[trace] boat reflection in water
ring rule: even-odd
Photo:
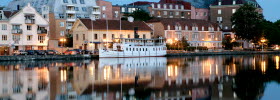
[[[125,100],[161,100],[169,99],[186,100],[203,100],[218,99],[233,100],[237,99],[248,100],[260,99],[264,95],[265,85],[271,81],[280,82],[278,75],[279,71],[279,55],[272,56],[268,55],[253,55],[251,56],[211,56],[169,58],[161,57],[133,58],[101,58],[98,60],[86,60],[64,61],[35,61],[7,62],[0,62],[0,99],[7,100],[11,99],[16,100],[28,99],[31,100]]]

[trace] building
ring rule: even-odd
[[[210,21],[191,19],[183,19],[167,18],[164,18],[160,19],[153,19],[147,22],[147,23],[153,30],[153,37],[164,37],[166,38],[168,43],[171,43],[176,40],[180,40],[184,38],[189,42],[190,46],[204,46],[209,48],[213,48],[222,47],[222,31],[221,31],[219,26],[215,23],[209,22]]]
[[[226,38],[235,38],[235,34],[232,32],[232,28],[234,27],[231,22],[231,17],[243,4],[248,3],[254,5],[259,13],[262,13],[262,9],[258,3],[254,0],[217,0],[210,6],[211,18],[210,16],[210,21],[213,22],[220,24],[219,25],[223,31],[223,37]],[[253,47],[253,45],[252,44],[247,42],[248,41],[238,41],[243,43],[242,47],[245,48]]]
[[[0,11],[1,13],[2,18],[0,21],[1,26],[0,35],[1,33],[0,45],[6,47],[4,51],[11,51],[10,53],[14,50],[45,50],[47,49],[48,41],[48,36],[49,22],[42,17],[29,3],[28,5],[17,12],[5,11]]]
[[[191,17],[191,4],[187,2],[174,3],[170,2],[153,2],[137,1],[139,2],[135,2],[128,5],[133,6],[135,6],[141,9],[142,9],[150,14],[151,16],[161,18],[181,18],[190,19]]]
[[[113,19],[113,13],[112,9],[113,9],[112,3],[107,1],[101,0],[96,0],[97,5],[100,7],[100,12],[101,16],[100,19]]]
[[[231,32],[232,26],[233,28],[231,21],[231,16],[237,11],[239,7],[246,3],[248,3],[253,4],[257,9],[258,7],[258,12],[262,13],[262,9],[259,5],[255,0],[216,0],[210,7],[211,17],[210,21],[213,22],[218,23],[223,30],[223,31],[230,32]]]
[[[60,44],[59,39],[64,38],[65,38],[67,34],[72,34],[69,32],[77,18],[85,18],[100,19],[101,17],[101,13],[100,6],[97,5],[96,0],[13,0],[8,4],[7,9],[12,10],[18,10],[20,9],[28,3],[32,3],[30,4],[35,7],[38,12],[40,12],[45,19],[49,20],[50,24],[50,39],[49,44],[50,42],[49,48],[51,49],[55,49]],[[103,8],[101,9],[106,9],[106,6],[102,6]],[[98,1],[103,2],[102,0],[98,0]],[[104,3],[99,3],[102,4]]]
[[[187,2],[191,4],[191,19],[196,19],[209,20],[209,5],[213,3],[215,1],[213,0],[162,0],[159,2],[164,3],[169,3],[182,4]]]
[[[151,37],[151,29],[145,22],[141,21],[133,21],[133,18],[128,18],[131,20],[127,21],[123,21],[122,19],[121,24],[119,20],[98,20],[84,19],[80,19],[75,22],[74,26],[71,30],[73,33],[73,40],[74,48],[93,50],[96,50],[106,46],[106,44],[109,43],[113,42],[112,38],[141,38],[150,39]]]

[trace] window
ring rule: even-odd
[[[45,41],[45,36],[38,36],[38,40],[41,44],[42,43]]]
[[[94,34],[94,39],[98,39],[98,35],[96,34]]]
[[[7,24],[2,24],[2,30],[7,30]]]
[[[156,7],[161,8],[161,5],[159,4],[156,5],[158,6]]]
[[[105,11],[106,10],[106,6],[102,6],[102,10]]]
[[[198,12],[196,12],[195,15],[198,16]]]
[[[85,34],[83,34],[83,40],[85,40]]]
[[[185,26],[185,30],[188,30],[188,26]]]
[[[73,5],[74,4],[77,4],[77,1],[76,0],[72,0]]]
[[[64,31],[60,31],[60,35],[62,36],[66,35],[64,33]]]
[[[27,26],[27,30],[32,30],[32,26],[28,25]]]
[[[167,26],[168,30],[170,30],[170,25]]]
[[[219,0],[218,5],[221,5],[221,1],[220,2]]]
[[[173,11],[170,11],[169,14],[171,16],[173,16]]]
[[[7,41],[7,35],[2,35],[2,41]]]
[[[128,33],[128,38],[130,38],[130,35]]]
[[[232,13],[235,13],[236,11],[236,9],[232,9]]]
[[[84,15],[85,18],[89,18],[89,15],[87,14]]]
[[[220,8],[218,11],[218,14],[221,14],[222,12]]]
[[[146,39],[146,35],[144,33],[143,35],[143,39]]]
[[[82,7],[82,11],[86,12],[87,10],[87,8],[86,7]]]
[[[75,9],[74,7],[75,11],[79,11],[79,7],[75,7]]]
[[[167,11],[164,11],[164,15],[167,15]]]
[[[166,4],[164,4],[164,9],[166,9]]]
[[[222,17],[217,17],[217,21],[218,23],[222,23]]]
[[[236,2],[237,1],[233,0],[233,5],[237,4],[236,3]]]
[[[181,12],[181,16],[184,17],[185,16],[185,12]]]
[[[79,40],[79,36],[80,35],[76,34],[76,40]]]
[[[62,19],[64,18],[64,14],[59,14],[59,18]]]
[[[27,41],[31,41],[32,39],[32,35],[27,35]]]
[[[182,11],[184,8],[184,6],[182,4],[181,7]]]
[[[120,12],[116,11],[115,12],[114,14],[116,15],[114,15],[116,19],[118,17],[118,13]]]
[[[112,33],[112,39],[116,38],[115,37],[114,33],[113,35]]]
[[[76,14],[76,18],[81,18],[81,15],[80,14]]]
[[[68,3],[68,0],[63,0],[64,3]]]
[[[204,26],[202,26],[202,31],[204,31]]]
[[[178,9],[179,9],[178,5],[176,5],[175,8]]]
[[[60,27],[64,27],[64,22],[60,22]]]
[[[175,12],[176,15],[179,15],[179,12]]]
[[[84,0],[80,0],[80,4],[85,4]]]
[[[207,12],[204,12],[204,16],[207,16]]]
[[[103,34],[103,39],[106,39],[106,34]]]
[[[173,5],[169,5],[169,9],[173,9]]]
[[[125,12],[125,7],[122,7],[121,12]]]

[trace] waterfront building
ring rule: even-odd
[[[181,18],[190,19],[191,17],[191,4],[187,2],[174,3],[168,2],[150,2],[142,1],[139,1],[132,3],[127,6],[134,6],[147,12],[152,16],[154,17],[163,18]],[[128,12],[130,11],[128,8]],[[122,10],[124,9],[123,7]]]
[[[1,26],[0,33],[1,38],[0,40],[0,44],[2,47],[2,52],[4,48],[4,51],[7,55],[15,50],[46,50],[47,48],[48,42],[49,36],[48,38],[49,30],[49,22],[42,17],[29,3],[28,5],[24,7],[19,11],[16,12],[8,11],[1,10],[0,13],[1,18],[0,21]]]
[[[209,22],[210,21],[191,19],[184,19],[166,18],[162,18],[160,19],[153,19],[149,21],[147,21],[147,23],[153,30],[153,37],[163,37],[167,39],[167,43],[172,43],[177,40],[182,40],[180,39],[185,38],[191,46],[204,46],[210,48],[217,48],[222,47],[222,31],[221,31],[219,26],[215,23]]]
[[[67,34],[71,34],[70,31],[75,21],[79,18],[87,18],[98,19],[102,18],[101,15],[101,11],[109,16],[111,16],[104,11],[110,9],[110,7],[102,0],[98,0],[100,5],[102,5],[102,9],[106,9],[105,10],[101,10],[100,6],[98,6],[96,0],[13,0],[8,4],[7,9],[12,10],[18,10],[20,9],[28,3],[32,3],[30,4],[35,7],[38,12],[40,12],[45,19],[49,20],[50,24],[50,35],[49,44],[50,42],[49,48],[52,49],[56,49],[58,45],[62,45],[63,44],[58,41],[62,38],[65,38]]]
[[[254,5],[259,13],[262,13],[262,9],[258,3],[254,0],[217,0],[211,5],[210,6],[210,10],[211,14],[210,21],[213,22],[218,23],[219,25],[223,31],[223,37],[228,37],[233,38],[235,37],[233,31],[232,33],[232,28],[234,27],[231,22],[231,17],[243,4],[248,3]]]
[[[88,50],[96,50],[105,47],[105,45],[109,45],[113,42],[112,38],[137,38],[150,39],[151,37],[151,29],[145,22],[141,21],[133,21],[133,18],[129,18],[129,21],[126,21],[122,20],[121,22],[118,20],[101,20],[81,19],[77,20],[74,25],[71,31],[73,32],[73,41],[74,48],[76,48]]]

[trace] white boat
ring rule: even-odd
[[[155,39],[143,39],[135,38],[137,39],[125,38],[117,38],[113,40],[118,42],[113,43],[113,47],[111,50],[107,47],[99,50],[99,57],[102,58],[116,58],[133,57],[154,57],[165,56],[167,48],[166,49],[166,44],[163,38]]]

